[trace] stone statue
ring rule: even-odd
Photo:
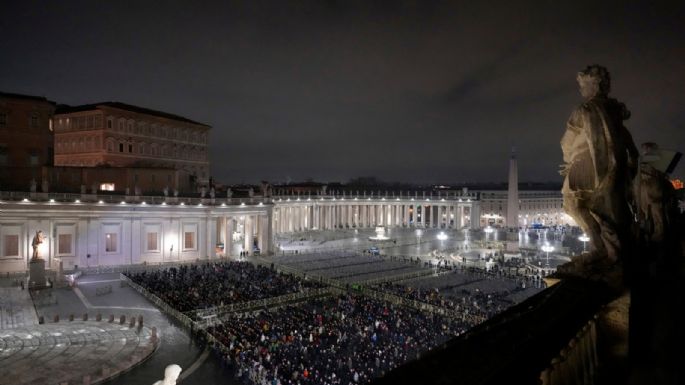
[[[41,230],[38,230],[32,241],[33,254],[32,255],[32,260],[37,260],[41,259],[39,253],[39,247],[43,242],[44,238],[43,234]]]
[[[44,193],[48,193],[49,191],[49,182],[45,179],[43,179],[41,185],[41,191]]]
[[[97,194],[98,192],[98,187],[96,183],[93,183],[91,186],[91,194]]]
[[[167,197],[169,193],[169,189],[168,186],[165,186],[163,190],[163,193],[165,197]]]
[[[666,228],[674,223],[677,211],[677,200],[673,186],[670,182],[666,173],[655,167],[654,163],[662,159],[657,143],[642,143],[641,148],[641,155],[639,179],[636,195],[638,199],[639,217],[643,238],[650,243],[659,243],[665,240]]]
[[[82,194],[86,194],[86,186],[82,184],[80,187],[80,193]]]
[[[179,365],[173,364],[169,365],[165,368],[164,375],[164,379],[156,382],[152,385],[175,385],[180,375],[182,369]]]
[[[32,179],[30,183],[30,192],[34,193],[36,192],[37,184],[36,180],[34,179]]]
[[[205,187],[201,187],[200,192],[201,199],[202,198],[204,198],[206,194],[206,189]]]
[[[232,198],[233,193],[231,188],[228,188],[227,191],[227,198],[230,199]]]
[[[251,199],[254,195],[254,190],[251,186],[248,191],[248,194]]]
[[[212,187],[210,189],[209,195],[210,193],[210,198],[213,199],[215,198],[215,189],[216,188]]]
[[[178,189],[174,189],[173,191],[173,195],[175,198],[178,197],[179,192]]]
[[[565,178],[562,190],[565,211],[571,215],[592,241],[590,253],[572,264],[609,266],[618,262],[633,240],[632,233],[634,199],[632,185],[638,166],[638,152],[628,131],[622,123],[631,116],[624,104],[608,96],[610,89],[610,75],[606,68],[593,64],[577,75],[580,91],[585,101],[573,111],[567,123],[567,127],[561,141],[564,163],[560,172]],[[586,268],[580,267],[575,271],[582,271]]]

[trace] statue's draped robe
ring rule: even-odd
[[[602,237],[609,250],[610,254],[620,248],[621,238],[619,226],[629,227],[630,217],[629,202],[633,201],[631,184],[635,175],[638,153],[631,136],[621,122],[630,116],[623,104],[613,99],[598,97],[587,101],[574,110],[567,123],[567,129],[561,141],[565,167],[563,172],[566,176],[562,190],[566,202],[573,202],[572,207],[567,207],[568,211],[587,233],[597,233],[588,222],[592,220],[601,228]],[[579,211],[588,209],[593,219]]]

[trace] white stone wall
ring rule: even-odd
[[[43,230],[44,242],[40,247],[40,254],[49,266],[56,267],[60,258],[66,270],[76,266],[104,266],[177,261],[208,257],[217,258],[216,248],[217,240],[225,240],[226,236],[219,233],[222,228],[216,224],[224,218],[234,220],[241,218],[265,218],[253,221],[253,234],[263,252],[269,252],[271,237],[269,216],[272,208],[267,205],[228,206],[224,207],[124,204],[21,202],[0,202],[0,273],[25,271],[32,252],[31,243],[36,231]],[[6,255],[6,236],[18,236],[18,255]],[[148,250],[148,233],[157,233],[156,249]],[[70,236],[70,247],[63,247],[60,254],[59,243],[60,235]],[[184,232],[195,234],[192,247],[184,247]],[[116,241],[111,242],[112,250],[107,250],[107,234]]]

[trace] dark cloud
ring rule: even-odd
[[[109,2],[13,2],[3,4],[3,14],[12,16],[0,18],[0,89],[12,92],[33,93],[71,104],[116,100],[180,114],[212,125],[211,157],[213,174],[220,180],[230,182],[300,179],[342,180],[361,175],[375,175],[383,179],[420,182],[505,180],[508,154],[512,145],[518,148],[521,179],[554,181],[561,157],[558,145],[569,113],[579,101],[574,74],[589,63],[602,63],[611,70],[614,82],[613,95],[626,103],[634,115],[627,123],[638,143],[649,140],[685,150],[684,116],[685,62],[683,6],[674,4],[610,2],[515,2],[503,5],[498,2],[367,1],[227,2]]]

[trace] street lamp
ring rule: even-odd
[[[554,251],[554,247],[548,244],[546,244],[541,247],[542,251],[546,252],[546,267],[549,267],[549,253]]]
[[[586,251],[586,243],[591,240],[590,239],[587,235],[588,234],[583,233],[582,235],[578,237],[578,241],[579,239],[582,243],[583,241],[583,253],[587,252]]]
[[[443,233],[445,232],[441,232],[437,235],[437,239],[441,241],[443,241],[447,239],[448,238],[447,234]]]

